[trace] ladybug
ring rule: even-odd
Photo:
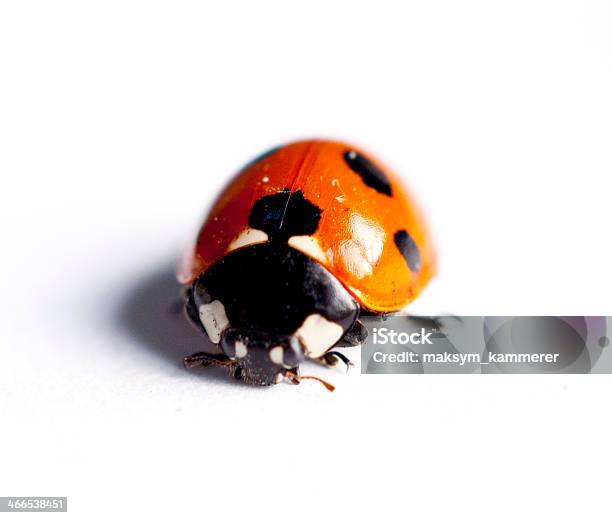
[[[185,309],[190,321],[208,337],[214,352],[199,352],[184,359],[187,367],[215,365],[224,367],[237,379],[253,385],[271,385],[284,380],[296,384],[306,377],[299,374],[299,363],[310,358],[330,367],[349,360],[335,348],[360,345],[368,335],[359,314],[381,314],[395,312],[417,297],[434,273],[435,256],[429,232],[421,213],[398,179],[377,160],[351,145],[328,140],[309,140],[292,143],[269,151],[246,165],[219,196],[178,270],[179,281],[185,285]]]

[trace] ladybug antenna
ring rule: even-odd
[[[300,379],[310,379],[315,380],[321,383],[328,391],[332,392],[335,390],[335,386],[328,382],[320,378],[313,376],[301,376]]]
[[[321,383],[328,391],[332,392],[335,390],[335,386],[328,382],[320,378],[313,376],[302,376],[292,371],[286,371],[285,376],[291,383],[295,384],[299,384],[301,380],[306,379],[310,379],[315,380]]]

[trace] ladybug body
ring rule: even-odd
[[[187,286],[186,311],[193,323],[203,331],[213,345],[215,353],[197,353],[186,359],[186,365],[221,365],[237,378],[251,384],[270,385],[284,380],[299,383],[298,365],[307,357],[329,365],[348,360],[333,348],[361,344],[367,335],[359,320],[360,312],[387,313],[401,309],[417,296],[432,276],[434,269],[434,253],[429,235],[420,212],[395,176],[356,148],[339,142],[323,141],[302,141],[274,149],[248,164],[220,195],[199,233],[195,245],[184,258],[178,273],[179,280]]]

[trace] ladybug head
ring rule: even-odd
[[[270,385],[282,380],[289,371],[297,374],[297,368],[304,359],[304,350],[296,337],[289,335],[276,335],[255,330],[242,330],[234,328],[229,328],[222,333],[220,343],[223,353],[235,362],[235,371],[236,377],[250,384],[265,385]]]
[[[353,325],[359,314],[359,305],[337,279],[319,263],[287,244],[283,238],[236,249],[214,264],[193,283],[188,301],[188,312],[216,347],[226,365],[231,368],[237,377],[250,384],[269,385],[286,378],[296,379],[298,367],[305,357],[319,358],[338,342]]]

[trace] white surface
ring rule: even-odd
[[[5,2],[0,5],[0,214],[2,221],[0,363],[0,495],[68,495],[71,516],[145,515],[218,516],[447,515],[603,515],[609,508],[610,377],[362,376],[324,373],[338,388],[331,396],[315,383],[258,390],[228,382],[221,374],[185,372],[177,359],[198,340],[170,311],[173,262],[215,194],[241,163],[276,143],[306,136],[344,138],[370,149],[404,174],[430,215],[442,256],[440,275],[414,307],[414,311],[468,314],[612,314],[609,231],[612,160],[612,13],[608,2],[571,1],[457,2],[140,2]]]

